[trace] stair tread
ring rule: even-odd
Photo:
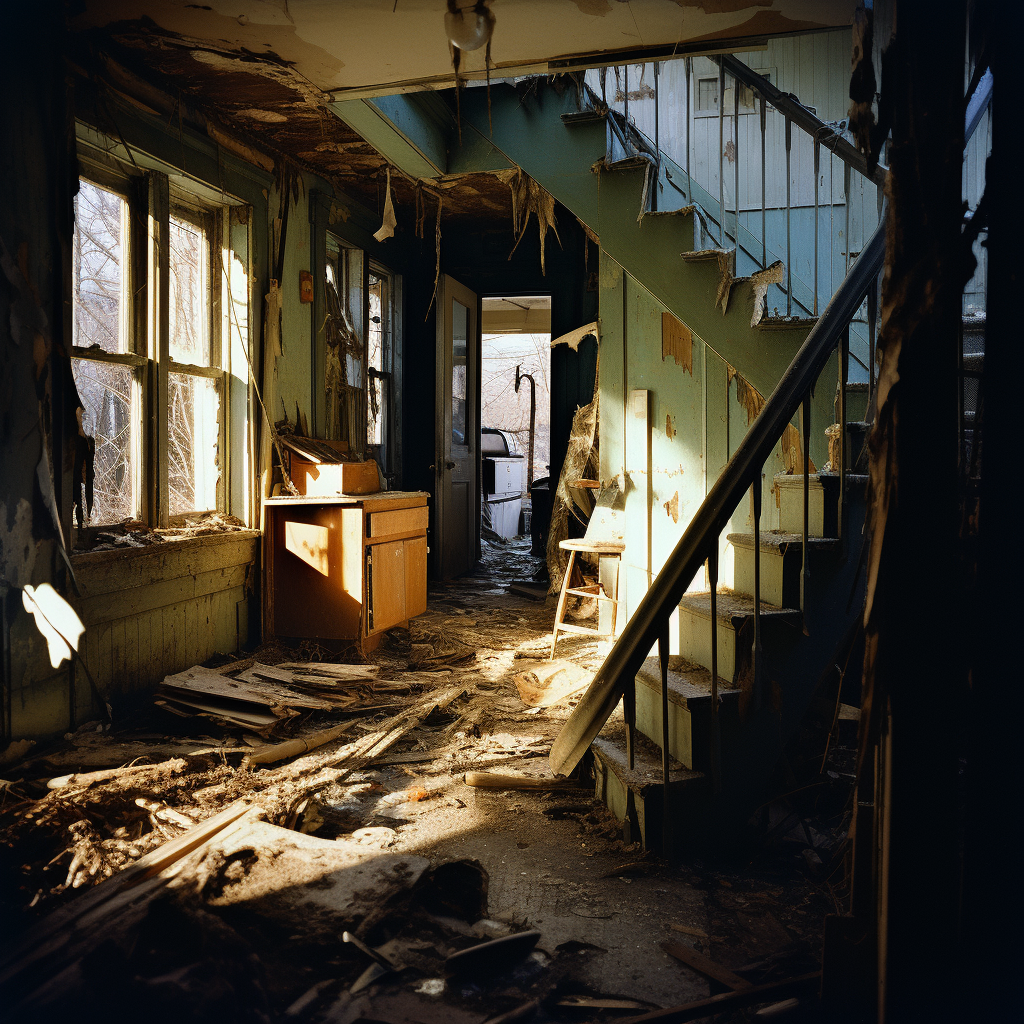
[[[812,316],[806,317],[792,316],[782,317],[764,316],[755,327],[759,330],[787,330],[797,327],[811,326],[817,323],[818,318]]]
[[[663,779],[661,758],[653,756],[638,745],[634,757],[634,768],[629,770],[624,740],[599,734],[592,742],[592,748],[626,785],[640,789],[653,785],[658,786],[662,784]],[[684,784],[702,781],[707,778],[705,773],[680,766],[670,768],[670,783]]]
[[[776,485],[790,487],[803,487],[803,473],[779,473],[774,476],[773,480]],[[808,473],[810,487],[820,487],[828,483],[834,483],[838,487],[839,474],[830,472]],[[857,485],[866,484],[869,475],[849,472],[846,475],[847,483]]]
[[[752,596],[727,589],[717,590],[717,617],[719,622],[731,627],[735,620],[751,617],[754,611],[754,601]],[[706,617],[710,617],[710,591],[685,594],[680,604]],[[799,609],[774,606],[761,600],[761,617],[779,620],[799,619],[801,613]]]
[[[702,249],[680,253],[681,258],[688,262],[717,261],[720,254],[730,252],[733,250],[715,249]]]
[[[650,166],[649,161],[642,157],[628,157],[611,162],[603,160],[599,162],[601,170],[612,172],[630,172],[643,169]]]
[[[802,535],[777,531],[760,531],[760,547],[762,551],[783,553],[791,547],[799,548],[802,544]],[[729,542],[738,547],[753,548],[753,535],[749,533],[731,533],[726,536]],[[808,543],[814,547],[827,549],[837,546],[839,542],[838,538],[809,536]]]
[[[680,656],[672,656],[669,663],[668,680],[670,693],[674,693],[687,700],[709,700],[711,691],[711,672],[705,668]],[[661,682],[660,660],[656,655],[645,660],[636,676],[653,682],[655,688],[660,692]],[[719,696],[724,697],[741,693],[740,689],[734,686],[730,681],[719,675]]]
[[[596,123],[605,121],[606,115],[593,109],[584,109],[584,110],[572,112],[567,112],[560,115],[562,122],[567,125]]]

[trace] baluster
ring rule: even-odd
[[[847,509],[846,492],[846,480],[849,462],[853,462],[853,453],[851,449],[849,459],[846,451],[848,443],[846,425],[847,386],[849,367],[849,355],[850,329],[848,324],[842,335],[839,351],[840,365],[839,423],[841,427],[840,438],[840,465],[839,516],[838,525],[840,539],[846,538],[846,513]]]
[[[877,291],[877,278],[871,282],[867,295],[867,308],[869,344],[868,358],[869,380],[868,402],[870,406],[870,399],[874,392],[875,386],[875,372],[876,368],[875,355],[878,292]]]
[[[844,189],[845,211],[845,239],[846,243],[845,274],[849,274],[851,254],[850,235],[850,199],[851,169],[849,164],[844,163]]]
[[[628,111],[629,99],[628,70],[629,66],[628,63],[623,67],[623,75],[624,115],[624,121],[628,124],[629,115]],[[628,127],[627,129],[627,139],[628,137]]]
[[[711,756],[713,792],[717,795],[721,790],[720,738],[719,715],[717,608],[718,556],[718,535],[712,538],[708,562],[708,568],[710,591],[711,640]]]
[[[670,645],[669,620],[666,619],[658,641],[662,691],[662,741],[663,755],[662,759],[663,777],[663,818],[662,829],[663,851],[667,857],[669,850],[669,822],[670,814],[669,795],[670,773],[669,734],[668,666]]]
[[[687,177],[687,195],[692,203],[692,184],[690,173],[691,131],[692,129],[690,88],[691,90],[691,58],[687,57],[684,60],[685,92],[686,145],[686,154],[685,169]]]
[[[809,519],[809,471],[810,413],[811,406],[810,393],[808,393],[803,400],[801,411],[803,478],[803,513],[802,536],[802,560],[800,594],[800,599],[804,622],[804,633],[808,634],[806,622],[808,580],[809,576],[808,553]]]
[[[754,557],[754,636],[752,652],[752,671],[754,702],[756,708],[760,705],[763,694],[761,679],[763,668],[761,639],[760,554],[760,523],[762,503],[762,480],[760,472],[752,485]]]
[[[762,250],[762,268],[766,268],[768,264],[767,259],[766,228],[766,123],[767,103],[763,95],[760,99],[760,132],[761,154],[761,208]]]
[[[651,202],[651,208],[655,213],[658,209],[658,197],[660,174],[660,161],[661,155],[660,151],[659,112],[659,62],[653,61],[654,87],[654,125],[655,145],[657,164],[655,171]]]
[[[724,198],[724,172],[723,167],[724,151],[724,98],[725,76],[724,64],[719,62],[718,103],[718,117],[719,139],[718,153],[719,161],[719,219],[721,246],[726,249],[727,237]]]
[[[787,317],[792,315],[792,282],[791,259],[791,151],[792,127],[790,119],[786,117],[785,124],[786,178],[786,278],[787,300]]]
[[[814,147],[814,239],[813,304],[813,315],[818,316],[818,254],[819,240],[818,236],[819,220],[819,179],[820,157],[820,144],[815,138]]]
[[[599,72],[599,81],[601,89],[602,98],[602,102],[607,108],[607,96],[606,92],[607,72],[607,67],[602,67]]]
[[[734,116],[733,120],[734,134],[734,197],[735,219],[735,239],[738,257],[739,243],[739,231],[740,213],[739,190],[740,179],[739,174],[739,104],[740,82],[734,78]]]
[[[635,743],[635,679],[630,679],[625,685],[623,695],[623,711],[626,728],[626,749],[628,768],[633,771],[634,765]]]

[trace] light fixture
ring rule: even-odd
[[[480,0],[471,8],[459,9],[455,0],[448,0],[448,9],[444,18],[446,35],[450,43],[458,49],[468,51],[477,49],[490,41],[495,23],[495,18],[492,12],[488,9],[484,0]]]

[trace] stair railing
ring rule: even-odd
[[[635,677],[656,642],[661,662],[662,698],[664,821],[669,821],[668,680],[669,620],[698,571],[707,563],[711,606],[711,671],[712,783],[717,793],[721,785],[718,713],[717,565],[720,535],[749,488],[753,497],[754,609],[753,669],[755,682],[762,667],[760,627],[760,526],[762,469],[791,419],[800,411],[803,449],[803,560],[801,574],[801,604],[806,612],[809,492],[810,393],[827,362],[838,347],[840,354],[840,529],[843,535],[847,454],[845,399],[850,322],[866,297],[876,292],[885,252],[885,218],[880,222],[715,483],[603,662],[586,692],[556,738],[549,759],[554,774],[567,774],[577,765],[623,696],[630,739],[634,733]],[[991,76],[983,76],[966,108],[965,138],[968,142],[991,98]],[[634,743],[628,743],[631,769]]]

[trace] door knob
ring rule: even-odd
[[[456,468],[456,463],[451,461],[447,462],[446,463],[446,468],[449,470]]]

